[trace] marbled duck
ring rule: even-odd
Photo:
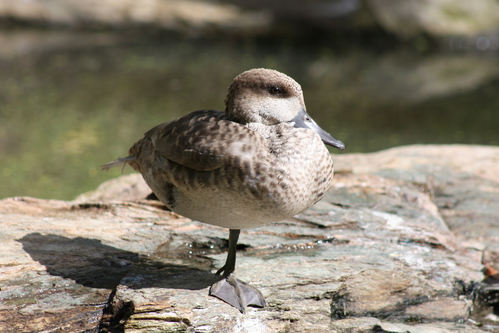
[[[230,229],[229,240],[229,249],[225,265],[216,272],[224,277],[210,288],[210,293],[244,312],[247,305],[265,307],[265,299],[257,289],[235,278],[236,246],[241,229],[257,227],[290,218],[312,206],[322,198],[331,185],[333,174],[333,164],[330,154],[323,143],[341,149],[345,148],[344,144],[320,128],[306,111],[301,86],[290,77],[275,70],[263,69],[251,69],[237,76],[230,86],[225,103],[225,112],[210,110],[196,111],[172,121],[154,127],[132,146],[128,157],[103,165],[104,169],[127,162],[135,170],[140,172],[157,197],[171,210],[194,220]]]

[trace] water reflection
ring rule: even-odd
[[[118,176],[119,169],[108,173],[100,171],[99,165],[126,154],[129,147],[150,127],[192,111],[205,108],[222,109],[227,87],[235,76],[246,69],[257,67],[274,68],[293,77],[302,85],[308,110],[322,127],[347,144],[348,152],[368,152],[404,144],[425,143],[457,143],[498,144],[497,129],[499,124],[498,61],[496,53],[459,53],[431,52],[420,54],[407,47],[376,49],[370,47],[360,48],[355,44],[338,46],[327,41],[259,40],[188,40],[169,36],[147,40],[126,37],[122,34],[72,34],[52,32],[22,32],[3,35],[0,39],[0,131],[0,197],[27,195],[43,198],[71,199],[83,192],[94,188],[104,180]]]

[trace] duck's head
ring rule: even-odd
[[[267,125],[275,125],[281,123],[294,123],[294,127],[308,128],[314,130],[321,138],[325,144],[341,149],[345,149],[345,145],[318,126],[316,122],[309,116],[306,110],[301,87],[295,80],[288,76],[275,70],[265,69],[253,69],[242,73],[235,78],[229,89],[225,102],[226,107],[225,111],[230,118],[235,121],[243,124],[254,123],[261,123]]]

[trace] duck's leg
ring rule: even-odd
[[[219,275],[223,272],[222,279],[211,286],[209,294],[218,298],[237,308],[244,314],[246,306],[251,305],[259,307],[264,307],[266,302],[262,294],[255,288],[236,278],[232,274],[235,269],[237,245],[238,237],[239,239],[240,229],[230,229],[229,240],[229,249],[226,262],[222,268],[218,270],[216,274]]]
[[[229,229],[229,248],[227,257],[224,266],[217,271],[215,275],[220,275],[223,271],[223,277],[225,278],[229,276],[233,271],[234,273],[236,260],[237,244],[240,233],[240,229]]]

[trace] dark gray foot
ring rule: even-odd
[[[209,295],[214,296],[222,300],[236,308],[242,313],[245,313],[246,306],[265,307],[266,302],[259,290],[244,282],[236,278],[231,273],[229,276],[219,281],[212,285],[209,291]]]

